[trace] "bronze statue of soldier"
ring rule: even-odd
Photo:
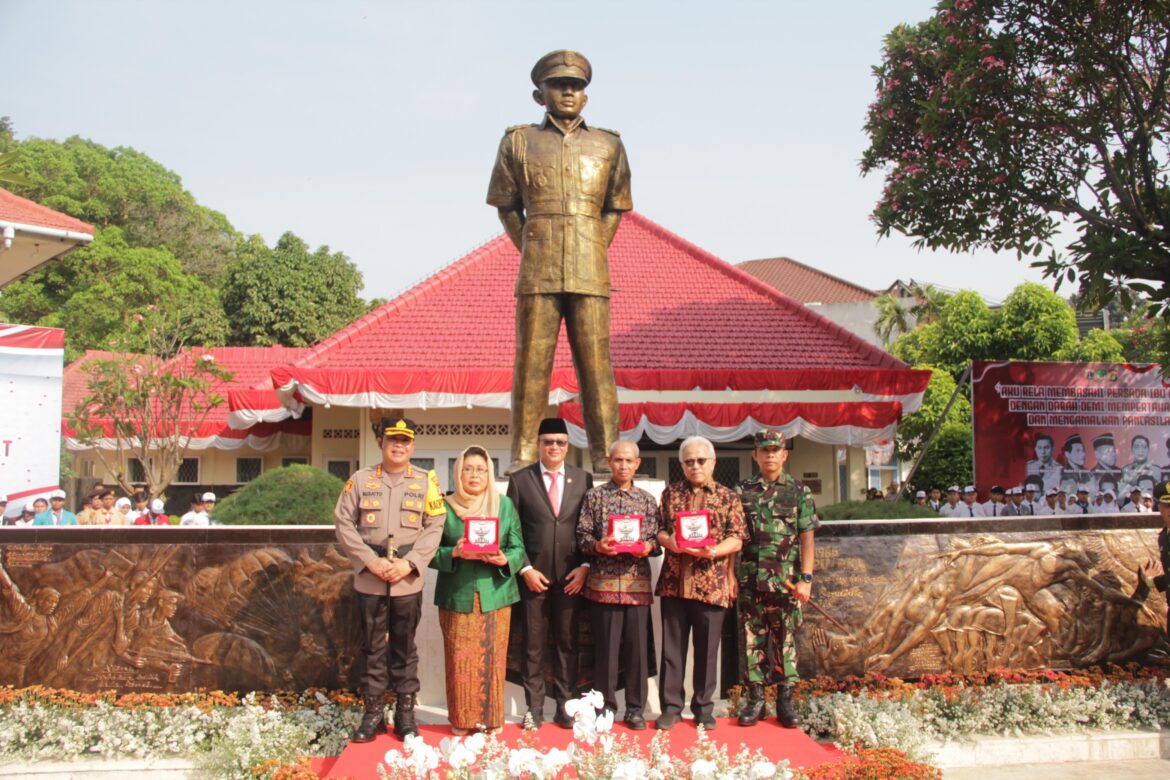
[[[522,255],[516,290],[516,348],[512,395],[513,464],[505,471],[510,474],[537,461],[537,427],[545,415],[560,323],[564,320],[577,375],[593,470],[607,473],[608,448],[618,437],[618,402],[610,354],[609,274],[607,252],[624,212],[632,209],[629,169],[623,144],[616,132],[586,125],[581,113],[587,100],[584,90],[591,80],[591,64],[575,51],[557,50],[539,59],[531,73],[534,100],[547,110],[542,123],[508,127],[500,144],[486,202],[496,207],[506,232]]]

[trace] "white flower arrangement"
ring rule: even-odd
[[[744,750],[730,758],[725,747],[716,744],[700,731],[699,740],[683,759],[670,758],[665,732],[658,733],[652,741],[647,755],[641,746],[624,736],[615,738],[612,733],[613,713],[605,710],[602,694],[591,691],[565,704],[565,712],[574,719],[574,742],[565,750],[554,748],[542,751],[530,745],[509,748],[498,741],[495,735],[476,734],[461,738],[444,738],[436,749],[420,737],[408,737],[401,752],[395,748],[387,752],[377,772],[384,778],[430,780],[461,780],[523,777],[538,780],[559,777],[565,769],[581,780],[672,780],[684,778],[691,780],[789,780],[793,776],[786,761],[773,763],[760,753]]]
[[[360,718],[360,707],[340,707],[318,691],[283,707],[276,699],[249,694],[236,706],[162,706],[118,707],[103,699],[88,706],[67,706],[15,695],[0,706],[0,762],[66,760],[82,756],[153,758],[182,757],[197,761],[212,777],[263,778],[254,768],[271,761],[290,763],[300,755],[339,755]],[[808,731],[843,746],[892,747],[924,760],[928,740],[966,738],[980,734],[995,735],[1170,727],[1170,681],[1146,679],[1064,687],[1049,684],[1023,683],[916,689],[911,695],[887,696],[876,690],[862,695],[839,693],[806,698],[797,705]],[[529,743],[511,749],[493,736],[478,734],[443,740],[435,747],[416,737],[387,754],[380,771],[388,777],[503,779],[521,776],[541,780],[571,773],[582,779],[643,778],[658,780],[705,777],[753,780],[792,778],[786,762],[772,763],[763,755],[742,750],[733,756],[704,734],[684,755],[672,756],[667,732],[658,732],[646,748],[626,736],[612,734],[613,715],[603,710],[601,695],[591,692],[565,706],[574,718],[574,741],[567,750],[539,750]]]

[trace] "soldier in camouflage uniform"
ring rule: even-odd
[[[802,605],[810,599],[814,557],[815,506],[809,488],[783,471],[788,454],[783,433],[766,428],[755,435],[753,457],[759,467],[760,475],[740,482],[735,489],[743,504],[750,540],[743,548],[737,573],[739,584],[738,606],[749,696],[738,719],[739,726],[751,726],[758,722],[764,713],[764,685],[775,672],[782,676],[777,698],[777,719],[783,727],[794,728],[800,725],[792,704],[792,688],[797,679],[795,631],[802,621]]]

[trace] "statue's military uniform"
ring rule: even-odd
[[[385,473],[381,464],[355,472],[346,484],[334,509],[337,544],[355,568],[354,587],[363,639],[362,652],[366,660],[364,684],[366,697],[382,697],[391,681],[396,693],[417,693],[419,686],[417,674],[418,656],[414,638],[421,611],[424,573],[439,544],[446,514],[435,473],[409,465],[405,472],[395,474]],[[365,568],[376,557],[391,557],[406,560],[411,566],[411,573],[392,586]],[[390,637],[387,659],[387,631]]]
[[[605,468],[609,445],[618,438],[618,408],[610,351],[608,246],[611,239],[603,216],[632,210],[629,167],[623,144],[616,132],[588,126],[579,115],[563,127],[547,114],[541,123],[508,127],[501,142],[489,184],[487,203],[499,209],[523,213],[520,240],[521,264],[517,282],[516,345],[512,402],[513,460],[524,465],[537,461],[536,429],[545,414],[558,333],[563,317],[580,383],[585,426],[594,468]],[[579,53],[561,51],[545,55],[533,70],[532,82],[539,87],[546,79],[568,76],[589,83],[592,68]]]
[[[802,607],[785,586],[800,570],[799,533],[816,529],[815,507],[810,489],[789,474],[783,472],[776,481],[766,481],[759,476],[739,482],[735,491],[742,501],[751,539],[744,545],[738,567],[739,593],[738,602],[748,683],[767,684],[773,671],[780,673],[781,683],[790,685],[797,680],[794,633],[802,621]],[[770,639],[772,653],[767,652]]]

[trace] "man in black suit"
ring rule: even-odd
[[[581,592],[588,570],[577,550],[575,531],[584,495],[592,486],[592,476],[580,468],[565,464],[569,441],[566,423],[557,417],[542,420],[538,430],[539,462],[520,470],[511,476],[507,492],[520,517],[526,555],[520,574],[525,587],[520,587],[524,645],[521,668],[529,714],[534,726],[539,727],[543,721],[545,690],[543,664],[550,635],[554,650],[552,695],[557,704],[555,722],[565,728],[571,728],[574,722],[564,711],[564,703],[575,694],[578,670],[576,634]]]

